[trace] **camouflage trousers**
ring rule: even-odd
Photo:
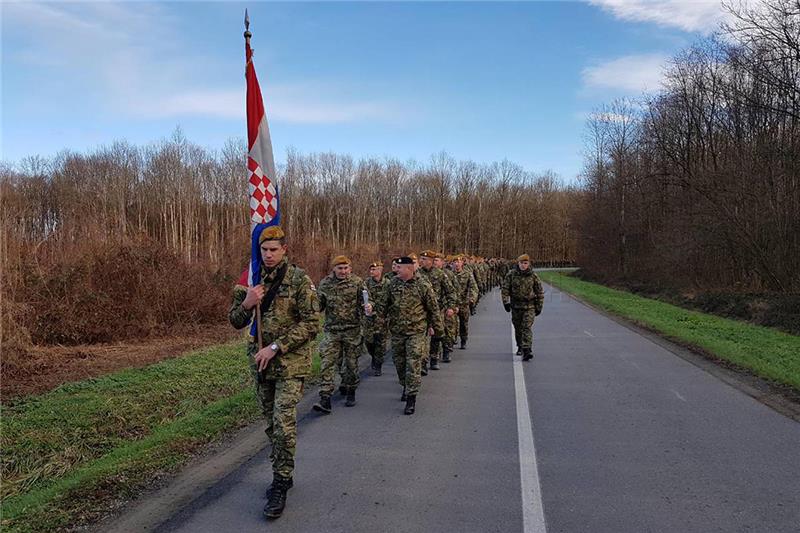
[[[445,326],[445,332],[443,336],[434,336],[430,337],[430,346],[426,361],[430,361],[431,359],[438,360],[442,359],[442,354],[444,350],[452,350],[453,343],[449,338],[449,333],[447,327],[448,318],[446,312],[443,312],[442,315]]]
[[[383,365],[386,351],[386,334],[383,330],[378,332],[369,332],[365,334],[364,343],[368,353],[372,359],[373,367],[379,367]]]
[[[532,328],[534,323],[535,315],[535,308],[512,308],[512,322],[514,329],[515,338],[518,348],[524,350],[532,348],[533,336]]]
[[[445,316],[444,320],[445,334],[443,341],[443,348],[451,352],[459,332],[459,319],[457,313],[450,317]]]
[[[459,335],[463,343],[468,338],[469,330],[470,307],[469,304],[465,304],[459,307],[458,319],[459,323]]]
[[[352,328],[341,331],[325,331],[320,346],[321,367],[320,372],[321,377],[320,396],[331,396],[334,391],[334,383],[336,371],[342,369],[342,386],[356,388],[359,384],[358,359],[363,348],[360,328]]]
[[[425,359],[426,363],[432,360],[440,360],[442,355],[444,337],[432,336],[429,339],[429,348],[425,355]]]
[[[254,363],[251,357],[251,369],[255,382],[256,395],[267,422],[265,431],[271,444],[270,459],[272,466],[273,474],[290,479],[293,474],[297,435],[296,406],[302,397],[304,382],[303,378],[293,378],[269,380],[260,380]]]
[[[409,335],[392,335],[391,340],[393,362],[397,372],[399,381],[406,389],[406,393],[416,395],[419,391],[421,380],[421,373],[422,361],[428,350],[428,338],[425,332]]]

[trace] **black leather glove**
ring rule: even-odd
[[[541,308],[537,308],[539,309],[535,309],[535,316],[539,316],[541,314],[542,310]]]
[[[511,304],[509,303],[505,303],[504,306],[505,311],[507,312],[511,312]]]

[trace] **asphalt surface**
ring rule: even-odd
[[[535,360],[522,366],[535,448],[538,479],[526,479],[526,486],[540,487],[547,532],[706,532],[717,531],[800,532],[800,425],[635,332],[549,287],[544,311],[535,324]],[[300,413],[295,487],[290,490],[286,511],[278,521],[266,522],[261,513],[270,476],[266,448],[174,515],[157,531],[405,532],[452,531],[465,532],[524,531],[517,414],[510,321],[496,291],[482,299],[478,315],[472,317],[469,349],[454,351],[454,362],[424,378],[415,416],[405,416],[393,367],[388,363],[382,376],[363,378],[353,409],[337,397],[332,416]]]

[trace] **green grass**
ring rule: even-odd
[[[28,397],[2,408],[2,530],[7,531],[52,531],[89,522],[99,517],[111,501],[131,497],[157,475],[174,470],[206,444],[258,418],[260,412],[254,397],[243,341],[209,348],[142,368],[126,370],[98,378],[65,385],[42,395]],[[319,359],[315,354],[313,365],[315,376],[319,368]]]
[[[800,390],[800,337],[767,328],[686,309],[597,284],[583,281],[574,277],[550,271],[537,273],[544,281],[576,296],[586,302],[685,344],[696,347],[718,358],[748,370],[763,378]]]

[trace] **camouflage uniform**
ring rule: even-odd
[[[462,347],[466,342],[468,337],[469,329],[468,325],[470,314],[470,307],[476,302],[478,294],[477,284],[474,277],[471,272],[465,268],[458,272],[454,272],[457,284],[458,304],[459,310],[458,314],[459,320],[459,335],[461,338]]]
[[[342,387],[355,390],[359,384],[358,359],[363,349],[361,327],[362,319],[364,315],[362,293],[366,286],[359,276],[351,274],[341,281],[332,272],[320,282],[318,293],[320,310],[324,312],[324,336],[320,343],[321,373],[320,397],[331,396],[334,390],[335,371],[343,366]]]
[[[259,349],[256,339],[251,338],[247,350],[251,373],[255,383],[256,394],[267,422],[266,433],[272,445],[270,456],[274,474],[287,478],[292,478],[296,443],[296,406],[302,396],[304,379],[311,373],[311,342],[317,335],[319,328],[317,295],[313,283],[303,270],[294,265],[289,265],[285,257],[274,269],[262,268],[262,281],[264,288],[268,291],[279,269],[286,265],[287,271],[273,302],[268,309],[261,308],[261,331],[265,346],[275,343],[279,348],[277,355],[270,360],[265,370],[259,374],[254,358]],[[254,316],[253,310],[246,310],[242,305],[247,293],[247,287],[238,284],[234,290],[232,305],[229,312],[229,321],[237,330],[246,327]]]
[[[452,352],[459,330],[459,314],[455,313],[450,317],[444,316],[444,320],[445,334],[443,340],[443,350],[448,353]],[[453,308],[458,307],[460,302],[459,287],[456,275],[450,268],[444,268],[443,271],[449,287],[448,290],[453,296]]]
[[[429,282],[432,288],[438,304],[441,313],[445,313],[446,309],[455,308],[455,294],[451,284],[445,273],[441,268],[431,267],[430,269],[420,268],[419,274]],[[426,355],[425,360],[429,360],[438,361],[442,353],[443,343],[446,333],[443,326],[443,331],[441,336],[433,336],[430,340],[430,347],[429,351]]]
[[[518,266],[514,266],[505,276],[502,286],[502,299],[505,306],[510,304],[516,342],[523,354],[530,354],[532,350],[532,344],[533,338],[532,329],[535,317],[541,313],[544,301],[544,291],[540,280],[531,267],[525,271],[521,271]]]
[[[394,363],[400,383],[409,395],[416,395],[420,388],[422,359],[428,351],[427,328],[432,326],[434,336],[441,336],[443,332],[443,324],[434,292],[427,282],[415,275],[408,282],[394,276],[386,288],[386,299],[382,302],[379,314],[388,320]]]
[[[379,368],[383,365],[386,349],[386,342],[387,334],[386,321],[375,312],[370,316],[366,316],[364,320],[364,341],[368,352],[372,358],[373,368]],[[382,306],[385,299],[385,289],[390,279],[383,275],[380,281],[376,281],[371,277],[367,278],[366,283],[367,290],[369,291],[370,299],[376,309]]]
[[[473,279],[475,287],[475,295],[474,299],[470,300],[469,306],[469,314],[473,316],[476,312],[476,306],[481,297],[479,280],[478,276],[476,272],[476,265],[471,263],[464,263],[463,270],[468,272]]]

